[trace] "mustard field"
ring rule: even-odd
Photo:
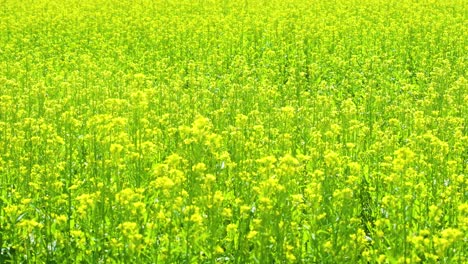
[[[468,1],[459,0],[118,0],[0,0],[0,263],[317,263],[468,263]]]

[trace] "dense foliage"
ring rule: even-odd
[[[0,262],[23,263],[458,263],[468,262],[468,159],[467,2],[463,0],[336,0],[332,1],[314,0],[135,0],[1,0],[0,11]]]

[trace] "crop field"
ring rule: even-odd
[[[468,2],[464,0],[71,0],[0,0],[0,263],[417,263],[468,263]]]

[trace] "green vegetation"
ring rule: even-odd
[[[467,2],[463,0],[432,1],[428,0],[331,0],[250,0],[136,0],[0,0],[0,263],[464,263],[468,262],[468,157]]]

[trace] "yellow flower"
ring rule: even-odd
[[[80,248],[85,248],[86,246],[86,238],[84,233],[80,230],[77,230],[75,229],[70,231],[71,236],[76,243],[79,249]]]
[[[332,242],[330,241],[326,241],[323,245],[323,247],[326,252],[330,252],[333,246]]]
[[[215,247],[215,253],[220,254],[224,253],[224,249],[220,246],[219,245]]]
[[[250,240],[251,240],[257,236],[258,234],[258,232],[254,230],[251,230],[247,235],[247,239]]]
[[[18,214],[19,208],[17,205],[7,205],[7,206],[3,208],[4,212],[8,215],[16,216],[17,212]]]
[[[235,122],[237,127],[243,127],[247,122],[248,121],[248,117],[245,115],[241,114],[237,114],[235,118]]]
[[[203,221],[203,218],[201,214],[197,212],[193,214],[192,214],[190,218],[190,222],[191,221],[196,224],[201,225]]]
[[[401,171],[401,170],[415,159],[416,155],[412,150],[407,147],[403,147],[395,151],[396,158],[393,161],[393,165],[395,170],[397,171]]]
[[[291,196],[291,197],[293,204],[297,205],[302,203],[304,202],[304,198],[302,194],[294,194],[292,195]]]
[[[216,181],[216,176],[215,176],[211,174],[206,174],[205,176],[205,180],[204,178],[206,184],[210,184]]]
[[[339,164],[340,160],[339,154],[333,151],[328,151],[325,155],[324,157],[326,165],[329,167],[332,167],[338,164]]]
[[[144,217],[144,215],[146,212],[146,207],[145,203],[141,202],[136,202],[132,204],[134,205],[133,206],[131,211],[133,215],[137,215],[141,217]]]
[[[281,108],[281,112],[285,115],[285,117],[289,119],[290,118],[294,117],[295,111],[294,107],[288,106],[286,106]]]
[[[24,219],[17,224],[18,227],[23,228],[29,233],[33,230],[37,228],[37,229],[41,229],[43,226],[43,224],[38,222],[34,220],[30,220]]]
[[[290,252],[286,252],[286,259],[290,262],[294,262],[296,261],[296,257]]]
[[[121,224],[120,223],[119,228],[121,228],[122,232],[125,236],[131,236],[136,231],[138,227],[137,223],[133,222],[125,222]]]
[[[229,223],[226,227],[226,231],[229,233],[233,233],[238,231],[237,230],[238,226],[236,224],[232,223],[230,225]]]
[[[112,238],[111,240],[110,238],[110,244],[112,248],[118,249],[122,249],[124,247],[123,243],[122,243],[118,240],[116,238]]]
[[[68,219],[68,217],[67,216],[62,214],[63,215],[57,215],[55,218],[56,222],[59,224],[66,223]]]
[[[350,170],[350,173],[353,175],[359,175],[360,171],[361,171],[361,167],[359,163],[355,162],[352,162],[348,163],[348,166]]]
[[[231,218],[233,216],[232,209],[230,208],[223,208],[223,210],[221,214],[223,217],[227,218]]]
[[[122,145],[118,144],[111,144],[110,149],[110,153],[113,155],[117,155],[121,153],[124,148]]]
[[[381,263],[385,263],[386,259],[387,259],[386,255],[383,254],[379,255],[378,259],[377,260],[377,261],[379,264]]]
[[[161,176],[163,177],[159,177],[150,183],[151,186],[157,189],[161,189],[168,190],[172,188],[175,184],[173,180],[166,176]]]
[[[448,228],[441,231],[441,237],[445,239],[450,243],[453,243],[459,240],[463,237],[463,233],[459,230],[454,228]]]
[[[32,199],[29,198],[25,198],[21,200],[21,203],[24,205],[29,205],[27,204],[31,203]]]
[[[215,204],[219,204],[223,202],[225,198],[224,199],[224,194],[220,191],[216,191],[214,195],[213,196],[213,201]]]
[[[196,172],[201,173],[205,172],[207,170],[207,166],[203,163],[197,163],[196,165],[192,166],[192,171]]]

